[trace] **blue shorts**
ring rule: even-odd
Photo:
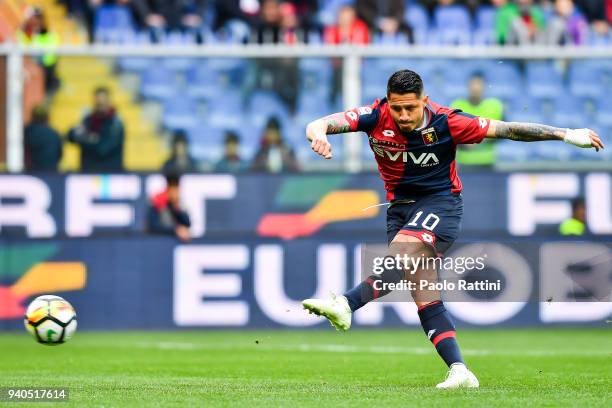
[[[387,236],[389,245],[398,233],[413,236],[435,249],[437,254],[443,254],[456,240],[461,229],[461,224],[463,213],[463,201],[460,193],[443,195],[431,195],[410,200],[400,200],[392,203],[387,210]]]

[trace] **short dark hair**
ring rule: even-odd
[[[485,78],[485,76],[483,72],[481,71],[474,71],[470,76],[470,80],[477,79],[484,80]]]
[[[167,182],[167,187],[175,187],[179,186],[180,182],[180,174],[177,172],[172,171],[165,174],[166,184]]]
[[[225,136],[224,141],[225,143],[229,143],[232,142],[238,144],[240,143],[240,138],[237,133],[231,130],[225,132]]]
[[[40,124],[44,124],[48,123],[48,121],[49,113],[47,108],[44,104],[40,104],[35,106],[32,110],[31,117],[31,121],[34,123]]]
[[[269,117],[266,123],[265,128],[267,130],[276,130],[280,131],[281,125],[279,118],[275,116],[270,116],[272,117]]]
[[[172,140],[172,144],[173,146],[177,144],[178,143],[182,143],[189,144],[188,138],[186,133],[184,129],[176,129],[173,134]]]
[[[405,69],[396,72],[391,75],[388,81],[387,88],[387,95],[392,93],[399,94],[415,93],[417,96],[422,96],[424,87],[421,77],[414,71]]]
[[[580,207],[584,207],[585,205],[585,200],[583,197],[579,197],[572,200],[571,206],[572,204],[572,211],[578,211],[576,210]]]
[[[102,94],[102,93],[108,96],[110,95],[110,89],[106,86],[97,86],[94,91],[94,95]]]

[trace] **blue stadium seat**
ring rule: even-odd
[[[213,164],[221,158],[223,150],[223,138],[224,132],[223,128],[212,126],[208,123],[204,122],[200,122],[195,126],[187,130],[188,132],[190,143],[190,152],[196,160],[204,161]]]
[[[528,96],[520,96],[507,103],[504,107],[505,120],[520,122],[541,122],[547,119],[549,113],[544,109],[544,105],[541,99],[536,98],[532,98]]]
[[[604,71],[602,66],[595,61],[584,60],[582,61],[575,61],[571,66],[569,70],[569,84],[570,90],[573,95],[585,97],[591,97],[595,98],[603,94],[605,90],[602,86],[604,82]]]
[[[184,95],[175,95],[175,96],[164,101],[164,109],[162,117],[162,124],[169,129],[189,129],[195,127],[198,121],[197,114],[198,114],[197,101],[193,99],[189,98]]]
[[[332,62],[330,58],[300,58],[298,62],[298,67],[300,74],[300,88],[307,91],[314,88],[323,87],[330,89],[333,72]]]
[[[561,74],[557,71],[552,63],[546,62],[532,62],[527,64],[526,71],[526,88],[531,96],[545,98],[554,98],[560,95],[564,90]]]
[[[286,105],[282,101],[278,95],[272,92],[266,91],[256,91],[251,96],[248,102],[250,114],[250,119],[252,124],[255,128],[262,129],[269,118],[273,116],[277,117],[281,119],[289,117],[289,111]]]
[[[476,12],[476,28],[481,29],[487,29],[494,30],[495,28],[496,8],[489,6],[479,6]]]
[[[515,63],[509,62],[498,63],[494,68],[490,68],[485,71],[486,93],[489,96],[507,99],[521,96],[523,87],[523,80],[519,70]]]
[[[449,99],[452,100],[456,98],[462,98],[467,96],[468,90],[468,81],[473,72],[470,65],[466,64],[462,61],[457,61],[456,63],[450,66],[445,70],[443,75],[444,81],[441,88],[444,92],[444,96]]]
[[[231,83],[230,73],[220,70],[210,69],[206,61],[207,60],[197,59],[187,70],[186,77],[188,85],[187,90],[188,94],[193,97],[209,99],[216,98],[224,90],[229,88]]]
[[[338,11],[340,7],[346,4],[353,4],[353,0],[328,0],[319,2],[319,6],[318,19],[323,26],[332,25],[336,24],[337,20]]]
[[[596,116],[597,124],[603,128],[612,128],[612,98],[608,95],[604,95],[596,101]],[[604,135],[609,137],[611,135]]]
[[[223,95],[210,102],[207,117],[208,123],[212,126],[220,127],[226,129],[230,129],[238,131],[246,125],[245,115],[241,113],[244,111],[244,103],[243,96],[239,90],[233,90],[229,89],[224,91]]]
[[[159,62],[159,60],[154,58],[140,57],[120,57],[117,62],[119,69],[123,71],[141,73],[147,69],[148,67],[157,65]]]
[[[392,70],[383,67],[382,59],[376,58],[367,58],[363,60],[361,74],[362,82],[361,80],[362,88],[362,100],[366,103],[370,103],[377,98],[382,97],[386,90],[386,86],[388,75]]]
[[[409,40],[408,36],[402,33],[398,33],[391,35],[378,33],[373,36],[372,43],[379,45],[388,46],[405,45],[409,43]]]
[[[528,144],[522,143],[518,143],[514,141],[506,140],[500,140],[496,145],[497,163],[524,163],[528,161],[530,156],[530,150]]]
[[[197,59],[192,58],[176,57],[167,57],[162,60],[163,65],[167,68],[172,71],[181,73],[190,70],[193,66],[197,65]]]
[[[391,58],[377,59],[377,68],[383,71],[383,74],[390,74],[398,70],[403,69],[410,69],[414,70],[418,72],[423,65],[422,60],[418,59],[408,58],[397,58],[389,57]]]
[[[172,32],[166,33],[162,37],[160,42],[167,45],[179,46],[192,45],[196,43],[195,33],[190,33],[178,31],[170,31]]]
[[[553,112],[551,119],[554,126],[565,128],[579,128],[585,126],[585,121],[587,116],[585,106],[585,102],[583,99],[574,97],[563,96],[554,101],[553,106]]]
[[[561,142],[552,142],[550,143],[536,143],[528,144],[530,148],[530,156],[531,160],[540,161],[567,162],[572,161],[577,155],[577,150],[582,150]]]
[[[227,76],[232,86],[238,87],[242,85],[246,76],[246,72],[249,66],[249,60],[242,58],[218,58],[213,58],[205,59],[205,64],[206,68],[216,72],[218,74]]]
[[[480,6],[476,12],[476,27],[473,36],[473,43],[476,45],[490,45],[496,43],[495,32],[495,26],[496,10],[494,7],[486,6]]]
[[[132,42],[135,35],[135,31],[132,16],[128,7],[124,6],[105,5],[97,8],[94,20],[94,37],[96,42],[107,43],[117,43]]]
[[[177,88],[178,82],[174,73],[161,64],[151,66],[141,75],[141,93],[143,97],[158,100],[164,100],[170,98],[178,92]]]
[[[425,7],[417,3],[411,3],[406,5],[406,9],[404,17],[405,21],[412,27],[415,43],[420,44],[425,44],[427,41],[427,37],[430,26],[429,16]]]
[[[440,6],[435,9],[434,14],[435,25],[439,36],[439,40],[441,44],[469,44],[471,39],[471,33],[472,29],[470,16],[467,7],[460,5],[450,5],[448,6]]]
[[[591,29],[589,33],[587,41],[588,45],[593,46],[609,46],[612,42],[612,31],[608,30],[608,33],[604,34],[600,34]]]
[[[332,108],[328,98],[322,98],[318,95],[314,94],[305,94],[303,93],[299,95],[297,104],[296,121],[299,126],[304,126],[311,121],[316,118],[328,115],[332,112]]]

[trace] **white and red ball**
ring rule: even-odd
[[[24,322],[27,331],[31,333],[39,343],[47,345],[55,345],[64,343],[72,338],[77,328],[77,322],[75,310],[70,303],[58,296],[48,295],[44,295],[38,297],[31,302],[26,311]]]

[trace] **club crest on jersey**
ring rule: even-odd
[[[436,143],[438,140],[438,138],[434,127],[431,127],[421,131],[421,133],[424,144],[428,145]]]

